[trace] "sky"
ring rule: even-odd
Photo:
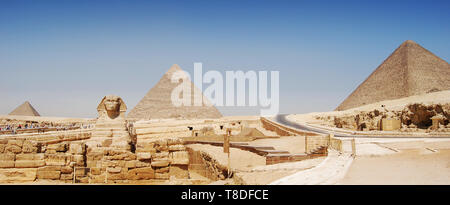
[[[0,115],[7,114],[28,99],[42,116],[75,117],[97,117],[96,108],[102,97],[109,94],[121,95],[130,111],[174,63],[193,75],[194,62],[203,62],[203,71],[214,70],[222,72],[229,70],[275,70],[280,72],[280,113],[303,113],[333,110],[362,82],[404,41],[413,40],[448,62],[450,55],[450,1],[371,1],[367,0],[353,1],[249,1],[242,0],[205,1],[120,1],[78,0],[40,1],[0,0]],[[218,107],[224,115],[258,115],[260,110],[249,107],[234,109],[227,107]]]

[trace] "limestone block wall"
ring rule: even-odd
[[[314,136],[306,136],[305,139],[305,149],[306,153],[312,153],[316,150],[321,147],[328,147],[329,145],[329,136],[325,135],[318,135]]]
[[[59,183],[89,183],[93,184],[114,183],[135,183],[146,182],[159,184],[171,179],[189,180],[188,166],[189,162],[189,155],[182,141],[176,138],[162,138],[137,140],[135,152],[106,147],[90,147],[85,144],[90,138],[91,131],[77,134],[63,132],[54,135],[27,136],[4,138],[0,139],[0,183],[11,183],[30,182],[44,180],[50,180]]]
[[[207,153],[202,151],[197,151],[190,148],[187,148],[188,150],[190,162],[189,167],[188,167],[190,172],[195,172],[203,176],[212,180],[222,180],[229,177],[228,169],[227,169],[226,165],[222,165]]]
[[[61,180],[63,181],[72,180],[73,167],[78,165],[83,166],[84,162],[84,158],[83,154],[84,150],[81,141],[72,141],[81,137],[85,137],[90,133],[80,133],[77,135],[71,135],[67,136],[65,133],[60,136],[58,141],[53,139],[37,141],[32,138],[23,137],[11,138],[4,138],[0,140],[0,183],[30,182],[41,179],[52,180]]]

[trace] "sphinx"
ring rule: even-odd
[[[91,139],[88,143],[88,146],[93,147],[110,147],[120,149],[131,150],[131,139],[130,135],[128,131],[127,124],[125,117],[127,107],[124,102],[119,96],[113,95],[106,95],[101,101],[97,107],[98,115],[95,125],[95,127],[92,133]]]

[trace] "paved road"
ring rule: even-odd
[[[278,115],[273,118],[274,121],[280,124],[294,128],[306,131],[315,132],[321,134],[327,134],[334,133],[335,138],[336,137],[348,137],[355,138],[353,137],[370,138],[450,138],[450,136],[439,137],[425,136],[386,136],[360,135],[345,134],[334,132],[336,131],[331,131],[323,129],[317,128],[312,127],[293,122],[289,120],[286,118],[287,114],[281,114],[283,115]]]

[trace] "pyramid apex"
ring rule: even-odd
[[[180,66],[177,64],[173,64],[169,70],[181,70]]]
[[[417,43],[415,41],[411,40],[407,40],[402,43],[405,45],[417,45]]]

